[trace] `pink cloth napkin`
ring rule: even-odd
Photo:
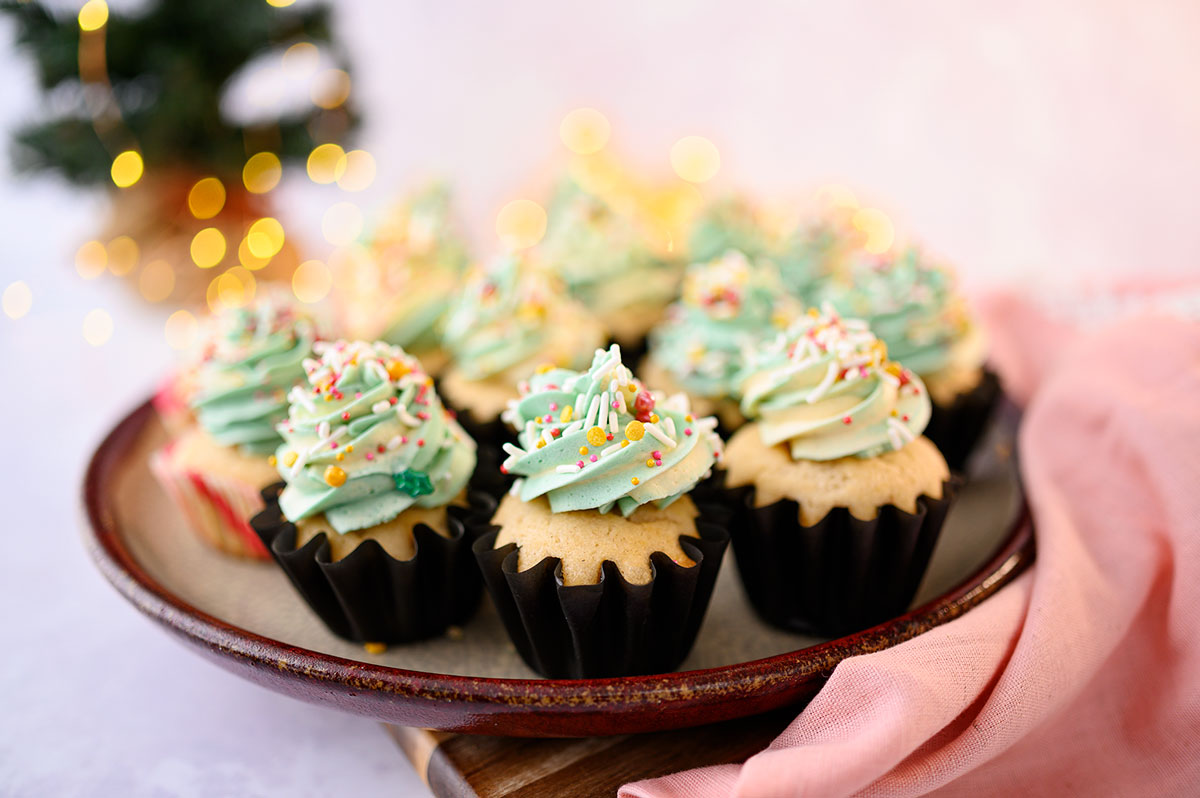
[[[1027,303],[1010,297],[994,299],[984,307],[995,342],[996,363],[1019,397],[1030,397],[1020,436],[1022,474],[1037,523],[1038,558],[1034,568],[973,612],[894,648],[841,662],[822,691],[771,746],[743,764],[700,769],[625,786],[621,796],[835,796],[988,795],[1103,796],[1200,794],[1200,324],[1162,317],[1141,317],[1086,334],[1061,323],[1051,323]]]

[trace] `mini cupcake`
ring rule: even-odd
[[[887,358],[887,350],[862,321],[839,318],[828,306],[823,314],[812,310],[775,340],[759,348],[749,360],[742,384],[742,411],[753,420],[730,439],[725,458],[726,487],[736,495],[743,515],[735,529],[734,549],[745,590],[759,614],[773,625],[834,636],[862,629],[902,613],[916,592],[956,489],[944,458],[922,433],[932,408],[921,378]]]
[[[691,262],[706,262],[720,257],[730,250],[739,251],[753,261],[773,254],[776,244],[763,221],[761,211],[746,197],[739,195],[728,195],[712,202],[703,209],[693,222],[687,241],[688,256]]]
[[[292,389],[287,419],[278,426],[284,439],[273,459],[284,481],[263,492],[268,506],[251,521],[256,532],[309,605],[335,634],[360,642],[398,643],[429,637],[467,619],[478,602],[479,582],[470,553],[471,534],[466,530],[466,486],[476,466],[475,444],[445,409],[418,360],[388,343],[320,342],[314,348],[320,359],[305,361],[308,385]]]
[[[189,389],[190,407],[198,421],[153,456],[151,465],[156,477],[184,512],[194,530],[209,543],[230,554],[261,558],[268,556],[246,521],[262,507],[259,491],[277,478],[268,458],[281,439],[274,425],[287,416],[287,391],[304,379],[302,362],[309,354],[315,338],[313,321],[276,295],[263,298],[246,308],[228,309],[214,318],[199,363],[191,373],[195,380]]]
[[[772,252],[772,258],[778,267],[782,283],[792,296],[809,305],[819,304],[818,297],[823,282],[840,271],[846,261],[861,252],[866,237],[851,224],[852,214],[848,208],[827,208],[818,214],[797,224],[783,239]]]
[[[438,374],[448,359],[441,345],[442,326],[451,301],[456,295],[467,265],[466,249],[453,224],[449,192],[443,184],[434,184],[403,202],[382,220],[365,249],[346,261],[343,274],[339,274],[337,298],[345,328],[352,338],[390,342],[417,356],[431,373]]]
[[[663,672],[676,668],[690,649],[706,609],[728,537],[720,510],[698,507],[687,494],[707,476],[722,447],[714,418],[694,418],[683,395],[668,400],[647,390],[622,363],[618,345],[598,351],[587,372],[557,369],[531,376],[506,416],[518,430],[518,445],[506,444],[505,470],[520,477],[492,517],[495,530],[474,544],[487,587],[519,652],[530,666],[547,677],[585,678]]]
[[[964,298],[958,293],[951,270],[931,260],[917,248],[909,246],[887,256],[869,257],[864,253],[854,258],[840,276],[825,285],[820,294],[840,312],[867,320],[873,332],[888,345],[889,354],[922,377],[933,403],[933,416],[925,433],[937,444],[954,470],[961,470],[982,435],[1000,393],[997,378],[985,368],[986,345],[982,330],[970,313]]]
[[[743,421],[736,399],[737,378],[742,366],[744,351],[776,333],[795,316],[796,309],[779,284],[777,272],[771,263],[752,264],[742,252],[730,249],[718,258],[689,266],[684,279],[682,299],[669,308],[666,321],[651,333],[649,354],[641,369],[647,382],[669,393],[686,391],[697,415],[716,414],[727,431],[735,430]]]
[[[467,277],[458,299],[450,310],[445,329],[445,344],[453,357],[453,364],[442,377],[441,389],[448,402],[463,415],[462,422],[480,440],[499,446],[506,434],[498,419],[512,397],[516,396],[518,383],[537,367],[583,367],[606,338],[602,326],[586,309],[566,296],[562,284],[527,253],[500,256],[483,268],[472,271]]]
[[[606,327],[614,340],[628,349],[643,347],[645,335],[659,320],[678,289],[681,272],[679,263],[655,255],[631,199],[628,208],[619,208],[571,184],[566,184],[552,203],[547,233],[538,249],[546,265],[563,279],[570,294],[591,311]]]

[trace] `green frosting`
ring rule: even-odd
[[[827,215],[810,222],[798,225],[785,239],[774,255],[784,287],[794,296],[808,304],[819,304],[817,297],[824,280],[836,271],[841,260],[860,243],[861,235],[854,232],[849,226],[847,220],[839,216]]]
[[[445,409],[417,359],[397,347],[380,342],[319,342],[313,347],[320,359],[305,361],[308,385],[292,389],[288,419],[278,426],[285,442],[276,450],[277,466],[287,485],[278,498],[284,517],[294,522],[323,512],[334,532],[343,533],[386,523],[410,507],[443,507],[461,493],[476,465],[476,445]]]
[[[788,442],[793,459],[830,460],[848,456],[870,457],[900,448],[923,432],[930,418],[931,402],[919,377],[887,358],[887,349],[870,331],[865,321],[841,318],[828,305],[822,313],[811,311],[774,339],[756,350],[747,364],[742,383],[742,412],[748,417],[758,419],[761,438],[767,446]]]
[[[771,255],[772,246],[769,236],[764,228],[752,203],[744,197],[731,195],[712,202],[697,216],[688,237],[688,252],[692,262],[705,262],[719,257],[729,250],[740,251],[753,261]]]
[[[722,447],[713,417],[694,419],[683,396],[667,400],[646,390],[622,363],[619,345],[596,351],[591,368],[584,372],[556,368],[536,375],[520,386],[520,395],[503,415],[518,431],[519,446],[503,445],[509,456],[503,465],[505,472],[522,476],[515,489],[523,501],[547,495],[552,512],[594,509],[604,513],[615,507],[627,517],[640,505],[652,502],[662,508],[691,489],[708,474]]]
[[[551,204],[546,235],[538,248],[547,265],[562,277],[570,294],[601,318],[623,309],[650,306],[663,307],[674,297],[679,281],[678,265],[659,258],[652,252],[634,214],[621,211],[569,181],[562,184]]]
[[[190,402],[202,427],[220,444],[237,447],[250,454],[267,454],[276,447],[280,438],[274,426],[287,415],[286,391],[304,379],[302,362],[310,353],[315,337],[313,320],[299,314],[292,305],[273,296],[258,300],[249,307],[223,310],[214,320],[214,333],[204,348],[203,359],[196,373],[197,389]]]
[[[956,292],[952,273],[947,269],[931,262],[915,247],[909,247],[889,256],[870,257],[864,254],[854,259],[842,278],[829,281],[820,292],[820,298],[831,303],[839,312],[867,320],[872,331],[886,343],[891,356],[919,374],[928,376],[951,364],[955,347],[970,330],[971,323],[963,298]]]
[[[557,331],[547,318],[553,311],[552,306],[567,300],[565,293],[551,276],[524,256],[513,254],[498,257],[485,268],[470,273],[447,319],[444,342],[454,356],[457,369],[468,379],[480,380],[499,374],[548,350]]]
[[[775,269],[767,263],[751,264],[743,253],[732,250],[713,260],[689,266],[684,279],[682,299],[668,309],[667,320],[650,333],[650,356],[660,366],[673,375],[682,387],[695,395],[712,398],[723,398],[734,394],[745,351],[776,331],[776,322],[791,315],[790,301],[781,289]]]

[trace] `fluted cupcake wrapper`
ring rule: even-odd
[[[334,634],[356,642],[405,643],[437,636],[449,626],[464,624],[478,607],[482,584],[470,550],[478,530],[484,529],[492,504],[487,494],[471,491],[468,507],[448,506],[449,539],[420,523],[414,528],[415,554],[410,560],[397,560],[375,540],[364,541],[343,559],[334,562],[325,532],[317,535],[300,548],[296,548],[296,526],[283,518],[277,499],[286,483],[280,482],[262,490],[266,508],[249,522],[301,596]],[[479,521],[472,520],[477,513],[483,513]]]
[[[720,508],[702,509],[696,525],[700,537],[680,536],[681,548],[696,564],[684,568],[660,551],[651,554],[652,580],[644,585],[630,584],[612,561],[604,561],[599,584],[564,586],[560,559],[548,557],[529,569],[519,572],[517,544],[494,548],[498,529],[494,527],[475,542],[473,549],[489,593],[518,652],[530,667],[547,678],[599,678],[671,672],[684,660],[693,645],[709,603],[728,539],[728,514]]]
[[[248,518],[262,508],[261,486],[213,474],[202,473],[181,467],[171,455],[172,446],[168,446],[151,454],[149,466],[156,479],[171,499],[182,511],[190,527],[211,546],[232,555],[254,559],[269,559],[269,554],[247,522]]]
[[[793,631],[831,637],[854,633],[905,613],[922,580],[949,509],[962,483],[959,477],[944,482],[942,499],[919,496],[916,513],[910,514],[890,504],[880,508],[875,518],[865,521],[853,517],[847,508],[835,508],[814,526],[803,526],[799,520],[799,506],[790,498],[757,508],[753,486],[727,492],[738,511],[733,528],[733,546],[737,567],[748,598],[760,616],[769,623]]]
[[[999,379],[993,371],[985,370],[979,384],[970,391],[960,395],[948,406],[933,404],[932,415],[924,433],[940,450],[953,471],[961,473],[987,428],[1002,392]]]

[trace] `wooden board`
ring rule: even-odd
[[[531,798],[613,796],[624,783],[709,765],[739,763],[768,746],[798,713],[794,708],[728,722],[672,732],[572,739],[537,739],[455,734],[384,724],[434,795],[440,798]]]

